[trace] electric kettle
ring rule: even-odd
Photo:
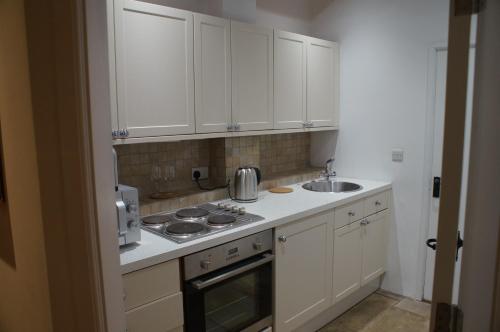
[[[248,166],[237,168],[235,175],[235,201],[240,202],[253,202],[257,201],[258,195],[258,186],[261,180],[261,173],[259,168]]]

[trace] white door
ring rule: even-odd
[[[277,332],[290,331],[300,326],[321,312],[331,304],[332,266],[333,243],[332,239],[333,229],[333,212],[326,212],[276,229],[275,234],[275,311],[276,315],[275,319]]]
[[[275,30],[274,39],[274,103],[275,125],[275,129],[302,128],[306,119],[306,69],[307,43],[308,37],[301,35],[283,31]]]
[[[388,231],[388,210],[382,211],[367,217],[362,223],[361,231],[362,239],[362,265],[361,286],[363,286],[382,275],[386,271],[387,251],[387,247],[388,241],[387,237]]]
[[[433,183],[433,179],[441,176],[444,124],[445,99],[446,89],[447,49],[443,48],[436,51],[434,114],[434,130],[432,164],[432,177],[434,178],[429,180],[430,186],[428,192],[428,196],[430,200],[429,223],[428,239],[437,238],[437,233],[439,209],[439,199],[432,196]],[[466,201],[470,139],[471,122],[472,112],[472,99],[474,72],[475,49],[471,48],[469,55],[469,66],[467,100],[466,118],[464,140],[464,155],[462,174],[462,180],[461,197],[459,221],[459,229],[462,239],[464,236],[464,225]],[[434,275],[435,253],[432,249],[428,248],[426,258],[426,266],[423,298],[428,301],[432,301],[432,295]],[[460,274],[461,251],[459,251],[457,264],[455,266],[453,293],[453,302],[455,305],[458,301],[458,289]]]
[[[227,131],[231,121],[231,68],[230,45],[230,20],[210,16],[194,13],[194,45],[195,77],[195,98],[196,132],[200,133],[223,132]]]
[[[360,288],[361,274],[362,251],[361,236],[361,231],[360,220],[352,223],[335,230],[333,264],[333,302],[336,303],[354,292]]]
[[[338,126],[339,102],[339,55],[338,44],[329,41],[308,37],[307,58],[307,120],[312,123],[313,127]]]
[[[233,122],[241,131],[254,130],[264,130],[273,128],[273,30],[249,24],[231,21],[231,47],[232,69],[232,114]]]
[[[195,133],[194,116],[193,38],[193,13],[133,0],[117,0],[115,6],[116,70],[119,122],[119,127],[128,130],[130,137],[140,137]]]

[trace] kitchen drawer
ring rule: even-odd
[[[126,316],[127,332],[154,332],[181,331],[183,323],[183,315],[182,292],[177,293],[157,300],[126,312]]]
[[[174,294],[180,291],[180,285],[179,260],[174,260],[163,263],[144,269],[136,271],[123,275],[124,299],[125,310],[127,311],[166,296]]]
[[[361,219],[365,216],[364,211],[363,199],[355,202],[336,208],[334,213],[335,225],[335,229],[339,228]]]
[[[388,192],[386,191],[381,193],[380,193],[365,199],[365,208],[364,206],[365,215],[367,216],[383,210],[387,208],[388,204]]]

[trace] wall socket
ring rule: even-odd
[[[197,170],[200,174],[200,176],[199,180],[203,180],[208,179],[208,167],[198,167],[196,168],[192,168],[192,178],[193,182],[195,179],[194,174]]]
[[[396,148],[392,149],[392,161],[395,162],[403,162],[404,158],[404,150],[400,148]]]

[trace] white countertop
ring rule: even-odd
[[[338,177],[337,180],[354,182],[363,186],[362,190],[350,193],[330,193],[314,192],[306,190],[301,187],[302,183],[286,186],[295,189],[291,194],[274,194],[267,191],[260,192],[258,201],[253,203],[236,203],[240,206],[244,206],[247,212],[263,216],[265,220],[249,224],[184,243],[179,244],[141,229],[141,241],[120,248],[120,257],[122,274],[127,273],[170,260],[174,259],[261,231],[272,228],[357,200],[391,188],[391,184],[387,182],[371,181],[367,180],[343,178]]]

